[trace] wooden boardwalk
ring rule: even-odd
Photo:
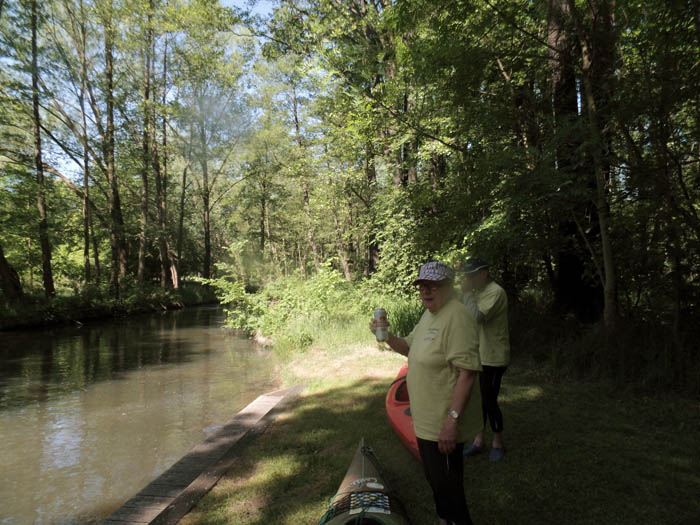
[[[199,445],[195,446],[191,451],[117,510],[100,523],[107,524],[173,524],[178,522],[194,505],[203,496],[207,493],[233,464],[248,444],[265,430],[274,419],[303,389],[303,385],[263,394],[242,410],[222,428]]]

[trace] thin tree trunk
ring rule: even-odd
[[[89,212],[88,216],[88,220],[90,228],[91,236],[93,247],[93,256],[95,268],[95,282],[98,283],[101,281],[101,270],[99,254],[99,247],[97,239],[95,234],[94,227],[94,221],[92,217],[92,212]]]
[[[379,262],[379,249],[374,230],[375,226],[373,223],[367,235],[367,265],[364,272],[366,276],[376,272]],[[369,189],[371,202],[371,195],[375,190],[377,182],[374,160],[374,151],[370,142],[366,147],[365,174]],[[371,205],[367,207],[371,213]]]
[[[33,119],[34,149],[34,161],[36,172],[38,198],[37,203],[39,218],[39,237],[42,256],[42,275],[45,294],[47,298],[55,296],[55,291],[51,263],[51,250],[48,233],[48,224],[46,204],[46,188],[42,158],[41,130],[39,108],[38,63],[37,33],[38,17],[38,8],[36,0],[31,1],[31,29],[32,35],[31,39],[32,57],[32,97]]]
[[[187,181],[187,171],[192,161],[193,141],[194,139],[193,134],[194,132],[192,123],[190,123],[190,130],[189,135],[190,141],[188,149],[188,154],[186,163],[182,173],[181,188],[179,203],[178,234],[177,237],[177,252],[176,256],[178,276],[181,274],[182,255],[184,239],[184,221]]]
[[[162,143],[161,154],[156,156],[156,166],[161,165],[157,158],[162,158],[162,172],[158,170],[159,179],[157,187],[161,189],[159,197],[159,220],[160,241],[159,245],[161,269],[161,286],[166,287],[171,286],[176,289],[180,288],[178,267],[171,256],[171,240],[167,230],[167,199],[168,177],[167,126],[167,118],[164,112],[162,118]],[[168,36],[166,32],[163,53],[163,74],[162,83],[163,89],[161,103],[164,109],[167,101],[167,66]],[[154,130],[156,117],[154,112]],[[156,143],[154,131],[154,144]],[[154,2],[151,0],[151,7]]]
[[[307,170],[302,168],[301,176],[302,180],[302,188],[305,217],[305,222],[307,239],[311,248],[314,265],[317,272],[320,270],[320,264],[318,251],[311,214],[310,207],[309,184],[307,178]],[[299,151],[299,157],[302,163],[306,163],[306,156],[304,151],[300,128],[300,123],[298,113],[298,105],[296,89],[296,85],[292,83],[293,111],[293,115],[295,126],[295,132],[297,144]]]
[[[611,12],[607,0],[603,0],[595,4],[595,17],[598,30],[597,38],[585,38],[578,16],[574,15],[581,43],[583,68],[582,82],[589,129],[592,139],[591,144],[596,186],[596,203],[603,259],[604,323],[609,336],[613,334],[617,324],[617,273],[614,260],[612,242],[610,235],[610,207],[608,199],[608,185],[610,165],[608,143],[603,129],[609,129],[601,121],[598,110],[598,99],[604,105],[609,97],[605,92],[596,96],[596,85],[611,85],[614,73],[612,69],[614,46],[613,42]],[[575,14],[575,5],[569,0],[570,11]],[[592,49],[590,43],[595,46],[600,46],[600,49]]]
[[[204,245],[203,278],[210,278],[211,274],[211,241],[210,208],[210,194],[208,170],[207,152],[206,133],[204,125],[204,120],[200,118],[200,164],[202,172],[202,191],[203,213]]]
[[[352,281],[352,276],[348,259],[348,255],[345,243],[343,237],[343,230],[340,224],[337,212],[336,213],[337,207],[333,207],[333,216],[335,228],[335,241],[337,254],[343,271],[344,276],[347,281]]]
[[[278,276],[281,272],[280,271],[279,259],[277,251],[277,247],[272,237],[270,224],[269,217],[269,213],[267,201],[263,204],[265,208],[263,215],[263,221],[264,235],[267,239],[267,243],[270,250],[271,259],[276,273]]]
[[[142,154],[141,179],[141,192],[139,246],[137,268],[137,279],[139,283],[143,283],[145,279],[145,262],[147,245],[149,193],[148,174],[151,164],[151,147],[150,142],[151,136],[150,95],[151,59],[150,30],[146,29],[147,37],[144,45],[143,94],[142,100],[143,106]]]
[[[87,127],[87,118],[85,108],[85,101],[87,70],[86,49],[86,39],[84,7],[82,0],[79,2],[80,18],[79,26],[80,36],[79,50],[81,62],[81,75],[80,90],[78,95],[81,115],[81,126],[83,150],[83,191],[82,206],[83,228],[83,252],[84,280],[86,285],[90,282],[91,278],[90,249],[90,237],[91,215],[89,204],[89,149],[87,145],[88,134]]]

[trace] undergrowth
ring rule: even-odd
[[[325,266],[321,271],[308,279],[295,275],[281,278],[267,284],[263,289],[254,293],[249,293],[240,281],[233,281],[223,278],[206,281],[215,288],[218,298],[225,307],[229,326],[252,333],[258,333],[274,341],[275,351],[281,355],[306,349],[313,344],[324,341],[329,343],[350,342],[366,336],[367,326],[375,308],[386,308],[393,333],[406,335],[418,320],[423,310],[418,300],[413,296],[391,295],[379,289],[370,280],[355,284],[348,282],[337,271]]]

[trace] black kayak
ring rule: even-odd
[[[378,461],[371,448],[363,443],[365,439],[361,439],[358,448],[343,480],[326,513],[318,525],[406,525],[410,523],[403,506],[388,486],[381,473]]]

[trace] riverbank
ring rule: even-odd
[[[0,304],[0,330],[16,330],[64,324],[80,324],[98,319],[121,318],[144,313],[179,309],[188,306],[198,306],[218,303],[216,296],[209,290],[197,283],[184,283],[179,290],[163,289],[157,286],[133,286],[123,291],[121,298],[117,299],[110,297],[107,290],[95,290],[71,296],[59,296],[49,299],[42,296],[27,296],[17,303],[11,304]]]
[[[476,523],[696,523],[700,516],[700,444],[700,402],[673,397],[653,398],[628,395],[603,384],[560,380],[526,358],[515,357],[504,379],[501,397],[505,421],[507,456],[503,462],[492,465],[484,455],[467,460],[465,479],[472,515]],[[384,395],[405,358],[379,349],[368,339],[364,343],[312,349],[288,359],[283,378],[285,385],[304,383],[307,387],[295,404],[261,436],[203,500],[181,521],[185,524],[232,523],[243,525],[317,523],[335,493],[361,436],[374,448],[388,478],[406,506],[413,523],[426,524],[435,522],[431,497],[418,462],[402,446],[389,427],[384,410]]]

